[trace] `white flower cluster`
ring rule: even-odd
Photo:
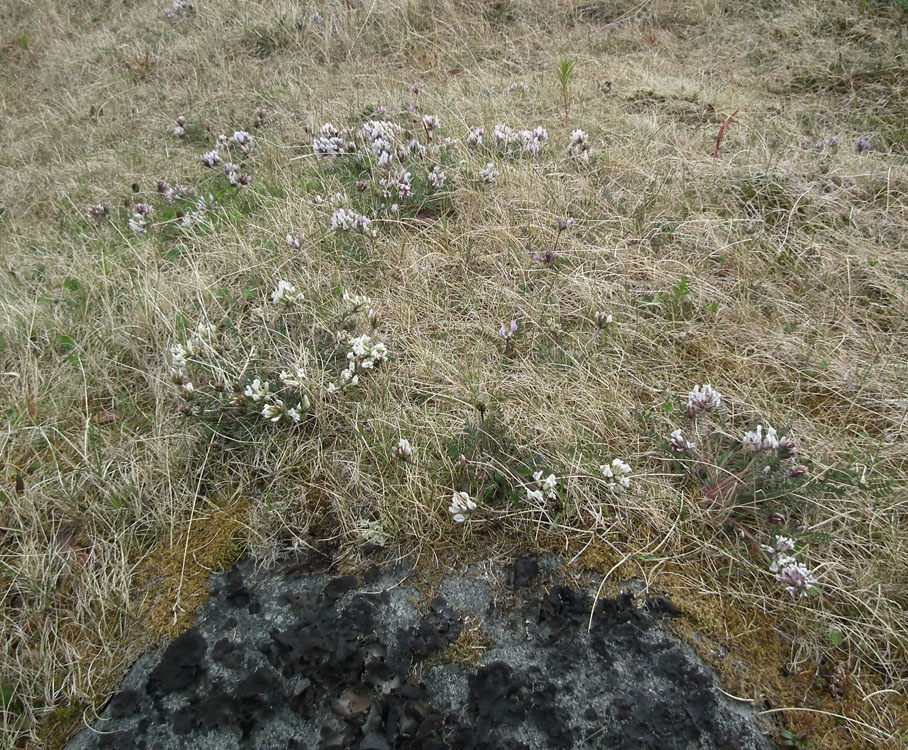
[[[212,194],[209,194],[207,198],[201,196],[197,199],[194,210],[185,212],[181,220],[181,225],[185,228],[189,228],[201,224],[204,220],[207,213],[213,209],[215,204],[215,200]]]
[[[217,331],[216,327],[210,323],[202,322],[197,325],[195,330],[186,342],[186,352],[191,356],[196,356],[202,353],[212,350]]]
[[[332,232],[347,231],[358,231],[367,236],[375,237],[377,234],[376,230],[371,226],[372,222],[369,218],[350,209],[344,208],[340,208],[332,214],[330,222],[330,229]]]
[[[372,300],[369,296],[351,294],[347,291],[344,291],[342,298],[344,302],[352,306],[357,309],[371,304]]]
[[[776,574],[776,580],[786,585],[787,592],[793,597],[808,597],[810,587],[815,583],[808,568],[804,565],[799,563],[791,553],[795,551],[795,544],[793,539],[781,536],[777,536],[773,545],[761,545],[762,550],[771,557],[769,571]]]
[[[188,365],[188,353],[185,347],[177,343],[170,346],[170,354],[171,378],[175,380],[185,377],[185,372]]]
[[[498,123],[493,130],[493,136],[498,146],[507,153],[511,153],[515,146],[524,152],[534,155],[539,153],[543,143],[548,140],[548,133],[542,126],[538,126],[532,130],[515,130],[503,123]]]
[[[484,168],[480,170],[478,174],[481,182],[485,184],[494,184],[500,174],[492,162],[488,162]]]
[[[469,513],[477,508],[476,504],[470,497],[468,493],[462,491],[452,493],[451,504],[447,511],[452,514],[454,522],[463,523],[466,519]]]
[[[397,153],[397,142],[401,129],[397,124],[384,120],[370,120],[363,124],[361,131],[362,140],[364,141],[366,150],[376,157],[378,166],[383,169],[389,169]]]
[[[301,387],[306,377],[305,369],[299,365],[294,365],[290,371],[281,370],[279,378],[283,385],[291,387]]]
[[[540,470],[533,473],[534,484],[532,488],[528,487],[526,490],[526,497],[528,501],[542,502],[547,499],[552,500],[557,498],[557,488],[558,482],[556,476],[552,473],[544,477],[544,471]]]
[[[567,150],[569,156],[579,158],[584,161],[588,161],[591,154],[588,135],[582,129],[577,129],[572,132]]]
[[[188,0],[172,0],[171,7],[164,10],[164,14],[169,20],[174,21],[190,12],[194,9],[194,4]]]
[[[610,464],[600,465],[600,471],[604,477],[612,484],[616,484],[627,490],[630,486],[630,475],[632,471],[631,467],[621,459],[615,458]]]
[[[263,404],[260,413],[262,417],[272,422],[276,423],[284,419],[297,423],[301,421],[303,413],[310,409],[311,404],[305,393],[294,408],[287,406],[283,400],[277,397],[276,393],[271,392],[269,382],[263,382],[258,378],[256,378],[244,388],[244,396],[256,404]],[[298,368],[295,374],[300,374],[303,378],[305,373]],[[296,387],[301,384],[301,380],[295,383]],[[286,373],[281,372],[282,379]]]
[[[335,393],[347,387],[352,387],[358,385],[360,372],[371,370],[381,363],[387,360],[387,349],[383,342],[374,342],[371,336],[366,333],[348,340],[349,350],[346,356],[348,362],[347,367],[341,372],[339,383],[329,383],[327,389],[329,393]]]
[[[214,325],[204,322],[198,324],[196,329],[189,338],[185,346],[176,342],[170,348],[170,379],[175,383],[184,387],[184,393],[192,393],[193,389],[192,383],[188,381],[187,370],[190,357],[195,357],[203,353],[213,350],[215,346],[214,342],[217,332]]]
[[[279,305],[290,306],[296,303],[303,301],[304,295],[298,291],[294,285],[284,280],[279,280],[275,289],[271,292],[270,296],[272,303]]]
[[[762,424],[758,424],[755,429],[745,433],[742,439],[743,446],[754,453],[777,451],[782,459],[795,456],[796,448],[794,440],[787,435],[779,436],[776,430],[767,424],[765,435]]]
[[[398,198],[403,198],[413,196],[412,181],[412,176],[410,172],[402,169],[395,175],[389,175],[379,180],[379,186],[382,188],[384,197],[389,197],[396,192]]]
[[[502,325],[497,334],[501,338],[507,342],[516,334],[518,327],[516,320],[511,320],[509,326]]]
[[[176,120],[175,128],[173,128],[172,135],[178,138],[183,138],[185,135],[185,117],[181,114]]]
[[[407,439],[402,438],[392,450],[392,454],[397,458],[404,460],[409,459],[412,455],[412,447]]]
[[[745,433],[742,439],[742,445],[749,450],[755,453],[772,451],[779,448],[779,441],[776,430],[768,425],[764,436],[763,425],[759,424],[755,429]]]
[[[252,382],[248,384],[244,390],[244,395],[256,403],[269,397],[270,385],[267,381],[263,382],[259,378],[255,378]]]
[[[320,129],[319,136],[313,139],[312,148],[317,160],[321,160],[329,157],[338,156],[345,154],[348,146],[340,135],[340,131],[330,123],[324,123]]]
[[[687,416],[692,419],[702,413],[707,413],[721,407],[721,395],[708,384],[702,386],[696,384],[692,391],[688,394],[688,399],[686,409]]]

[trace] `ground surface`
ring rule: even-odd
[[[212,599],[197,624],[163,649],[141,657],[95,723],[70,742],[68,750],[204,748],[357,748],[364,750],[399,748],[654,748],[752,750],[771,747],[757,727],[753,714],[718,693],[716,678],[691,649],[661,628],[659,620],[683,615],[668,601],[660,598],[637,599],[629,592],[613,599],[599,599],[592,617],[591,593],[559,583],[559,567],[552,558],[519,558],[512,564],[453,573],[440,582],[436,596],[427,598],[409,582],[406,568],[371,569],[359,577],[303,572],[299,566],[255,574],[246,562],[214,578]]]

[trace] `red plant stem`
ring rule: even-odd
[[[721,141],[725,130],[739,111],[737,108],[723,123],[720,127],[717,137],[713,157],[718,158]]]

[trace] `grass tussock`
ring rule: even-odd
[[[140,645],[183,626],[204,598],[204,576],[245,551],[269,563],[304,545],[353,565],[369,550],[418,555],[428,567],[518,547],[558,551],[603,579],[603,591],[632,575],[692,613],[679,627],[723,675],[727,691],[757,703],[783,739],[798,747],[897,747],[908,734],[906,692],[908,409],[908,155],[905,148],[906,15],[898,3],[645,3],[413,2],[244,5],[213,0],[189,9],[163,3],[42,2],[8,2],[0,11],[0,384],[4,426],[0,439],[0,723],[10,746],[59,747],[67,730],[100,705]],[[812,582],[790,596],[762,547],[790,537],[792,562],[809,570]],[[361,127],[370,120],[393,121],[390,172]],[[721,406],[685,415],[688,391],[707,382],[721,393]],[[759,425],[795,440],[796,456],[743,439]],[[482,641],[480,629],[459,656],[470,659]],[[198,157],[214,148],[221,162],[206,169]],[[500,122],[513,129],[501,145],[493,133]]]

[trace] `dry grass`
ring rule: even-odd
[[[327,545],[352,565],[363,543],[361,520],[380,525],[389,547],[448,562],[503,545],[562,550],[594,572],[636,576],[700,613],[688,636],[709,657],[717,643],[732,656],[715,660],[730,690],[753,698],[789,731],[820,747],[896,747],[905,741],[908,661],[908,502],[906,498],[908,393],[908,201],[906,16],[896,3],[727,4],[712,0],[628,2],[333,2],[303,9],[291,2],[201,2],[196,13],[171,24],[159,3],[14,1],[0,9],[0,388],[4,421],[0,486],[0,717],[8,744],[51,747],[86,707],[97,707],[136,651],[169,627],[146,628],[148,568],[180,561],[168,604],[174,627],[198,604],[198,571],[228,563],[237,529],[244,549],[267,562],[294,544]],[[695,494],[670,473],[661,445],[678,418],[663,408],[705,381],[721,390],[735,431],[756,420],[790,426],[813,476],[790,500],[806,529],[806,559],[819,577],[818,595],[797,602],[785,596],[761,557],[700,508]],[[551,137],[538,159],[496,159],[499,183],[484,189],[467,179],[490,159],[459,144],[455,149],[447,216],[384,223],[373,242],[330,236],[314,195],[353,190],[337,171],[311,158],[311,133],[326,121],[357,128],[370,107],[384,103],[395,118],[408,101],[442,119],[442,135],[461,138],[475,125],[546,126]],[[264,374],[306,355],[319,383],[308,425],[296,431],[264,424],[220,437],[182,416],[164,356],[188,326],[208,320],[223,336],[225,372],[238,363]],[[211,231],[133,237],[118,206],[125,199],[154,199],[156,179],[196,186],[208,179],[196,159],[218,133],[247,128],[260,105],[269,110],[250,164],[254,183],[225,202]],[[328,398],[320,390],[340,367],[312,343],[336,332],[340,288],[373,297],[391,360],[364,379],[356,398]],[[480,487],[501,456],[559,473],[565,503],[559,513],[501,502],[481,508],[466,526],[454,526],[445,510],[452,489]],[[264,324],[253,311],[280,278],[307,294],[303,311]],[[584,474],[617,455],[636,469],[631,493],[615,494]],[[499,442],[473,445],[467,470],[454,467],[465,425],[478,425],[477,402],[489,404],[485,426]],[[553,241],[555,216],[576,216],[578,225],[562,237],[558,274],[531,261],[532,250]],[[564,156],[571,128],[587,130],[596,153],[588,165]],[[570,125],[564,125],[556,62],[574,58]],[[512,356],[504,356],[494,331],[514,317],[520,322]],[[803,136],[844,138],[837,152],[800,148]],[[401,436],[414,444],[413,460],[396,463],[389,452]],[[600,309],[616,318],[609,335],[590,341]],[[97,202],[113,208],[112,220],[92,224],[84,210]],[[711,157],[718,126],[736,108],[717,160]],[[845,694],[830,693],[830,674],[848,670]],[[169,134],[179,113],[191,127],[182,142]],[[877,148],[858,155],[849,144],[863,135]],[[298,252],[283,242],[290,231],[304,235]]]

